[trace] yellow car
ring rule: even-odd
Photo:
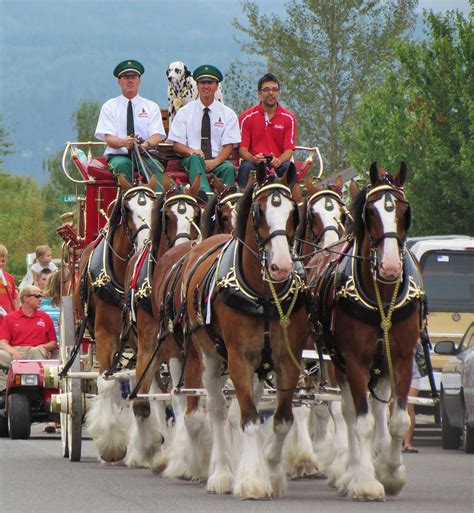
[[[458,345],[466,330],[474,320],[474,238],[467,236],[438,236],[409,239],[407,246],[417,259],[419,263],[428,300],[428,330],[433,347],[437,342],[449,340]],[[443,355],[432,352],[431,357],[435,380],[439,391],[442,368],[449,359],[449,355]],[[428,378],[424,377],[421,381],[420,396],[430,397],[430,389]],[[439,421],[439,414],[435,412],[436,420]]]

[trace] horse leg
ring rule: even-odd
[[[164,473],[165,477],[185,479],[195,481],[200,481],[207,478],[209,466],[211,446],[211,435],[209,423],[206,414],[199,409],[199,397],[187,397],[186,401],[187,405],[183,421],[176,423],[174,437],[168,451],[168,463]],[[189,338],[186,342],[187,355],[185,360],[184,383],[186,388],[197,389],[201,388],[201,363],[193,341]]]
[[[260,417],[254,402],[254,393],[252,381],[254,372],[252,367],[246,359],[235,351],[229,351],[229,373],[234,385],[241,413],[241,436],[242,444],[234,479],[233,494],[240,497],[255,499],[272,497],[272,486],[268,470],[268,466],[263,449]]]
[[[148,467],[153,468],[159,464],[160,453],[164,438],[158,427],[158,421],[156,407],[151,407],[149,399],[134,399],[133,404],[133,414],[126,463],[129,467]],[[153,318],[140,310],[137,322],[137,354],[136,377],[137,383],[141,378],[145,369],[152,356],[156,339],[156,330]],[[152,368],[145,377],[139,391],[142,395],[151,392],[159,392],[154,376],[156,371]]]
[[[331,417],[329,410],[329,404],[325,402],[326,403],[315,404],[310,407],[310,414],[308,420],[308,429],[312,441],[313,449],[320,467],[321,471],[327,475],[326,470],[329,464],[333,446],[333,434],[331,430],[332,426]]]
[[[347,377],[350,387],[346,385],[343,388],[343,399],[347,405],[352,397],[354,408],[353,413],[342,405],[349,432],[349,465],[348,469],[352,474],[346,490],[353,500],[384,500],[385,496],[383,485],[377,480],[371,454],[374,425],[374,417],[369,413],[365,373],[356,361],[346,358]],[[355,446],[358,443],[358,452]],[[359,456],[357,461],[357,451]],[[355,444],[354,437],[357,441]]]
[[[385,453],[380,455],[381,464],[377,468],[377,476],[384,486],[387,495],[397,495],[403,487],[406,481],[406,469],[402,460],[402,442],[410,423],[410,419],[406,409],[406,403],[411,381],[411,376],[412,352],[409,352],[406,359],[400,359],[396,364],[394,371],[398,377],[397,384],[397,391],[398,397],[393,401],[389,424],[390,441],[387,443]]]
[[[121,408],[121,394],[119,382],[114,380],[106,380],[103,375],[109,368],[118,337],[117,333],[108,329],[114,323],[107,323],[107,326],[103,325],[95,326],[97,356],[100,367],[100,374],[97,380],[97,394],[93,399],[86,415],[86,424],[88,432],[92,438],[101,459],[106,462],[117,462],[124,459],[127,449],[127,434],[130,414],[127,408]]]
[[[343,414],[342,405],[341,401],[331,401],[328,407],[329,413],[334,424],[334,436],[332,442],[331,452],[327,460],[328,462],[326,469],[328,480],[328,484],[332,487],[337,488],[340,492],[345,493],[344,478],[348,464],[348,427]],[[348,414],[353,416],[353,411],[349,411]],[[357,444],[354,440],[355,451],[357,448]]]
[[[229,454],[229,449],[225,433],[225,424],[226,406],[221,384],[221,364],[220,360],[208,356],[204,356],[203,363],[203,383],[207,391],[207,404],[208,414],[211,422],[213,437],[213,441],[207,486],[207,491],[211,493],[224,494],[231,492],[233,479]]]
[[[266,452],[274,496],[280,496],[284,494],[287,482],[282,463],[282,453],[285,440],[292,426],[294,418],[292,408],[292,402],[294,394],[294,390],[298,383],[299,377],[299,369],[289,358],[286,362],[282,362],[277,381],[279,390],[277,400],[277,408],[274,415],[273,426],[273,435],[271,443]],[[295,467],[307,467],[308,462],[305,454],[300,462],[294,462]],[[319,469],[314,461],[314,466],[319,474]],[[310,443],[311,451],[312,455],[312,447]],[[310,460],[311,465],[314,460]]]
[[[386,464],[385,459],[389,449],[390,437],[387,420],[388,404],[383,401],[388,401],[390,397],[390,382],[385,376],[378,381],[375,393],[377,397],[372,397],[371,408],[375,422],[375,427],[373,448],[374,463],[378,479]]]
[[[293,413],[294,421],[290,431],[285,441],[284,450],[284,455],[285,467],[289,476],[293,479],[297,479],[310,477],[317,478],[321,478],[325,477],[317,463],[317,459],[314,452],[309,430],[309,421],[311,412],[309,408],[305,406],[293,407]]]
[[[172,355],[168,361],[168,365],[172,383],[174,388],[178,385],[181,378],[183,369],[183,366],[180,355]],[[172,395],[172,404],[173,410],[175,417],[175,421],[176,425],[181,424],[183,421],[184,416],[186,407],[186,397],[175,394],[173,389]]]

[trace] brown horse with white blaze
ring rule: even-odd
[[[161,392],[161,381],[159,373],[159,359],[151,359],[157,344],[157,338],[160,326],[159,321],[160,314],[152,299],[153,291],[159,288],[163,278],[163,264],[169,260],[167,255],[180,247],[188,248],[189,242],[198,240],[201,235],[199,227],[201,211],[196,198],[200,185],[200,177],[196,178],[190,188],[175,184],[165,173],[163,183],[164,192],[153,209],[151,225],[151,241],[149,246],[144,249],[143,255],[138,255],[130,261],[127,269],[126,282],[134,294],[126,294],[129,311],[133,312],[132,319],[136,332],[137,359],[136,370],[136,380],[140,385],[138,393]],[[142,466],[154,468],[159,464],[161,445],[164,437],[168,435],[163,402],[150,400],[143,398],[133,400],[133,416],[131,422],[126,461],[127,466]],[[149,269],[149,276],[133,290],[130,284],[141,271],[136,264],[141,262],[144,270]],[[151,366],[145,374],[145,370],[151,361]]]
[[[207,491],[219,494],[233,492],[237,497],[258,498],[283,495],[287,479],[281,463],[282,447],[293,420],[292,399],[299,379],[301,352],[309,333],[304,296],[304,279],[296,272],[291,248],[298,219],[298,210],[290,188],[295,178],[292,167],[283,178],[267,177],[262,166],[257,172],[257,184],[247,189],[237,206],[237,219],[234,237],[216,236],[206,240],[191,250],[184,272],[184,292],[188,325],[187,332],[192,338],[191,350],[187,356],[188,360],[199,357],[202,363],[202,380],[207,390],[207,406],[212,429],[213,443],[208,472]],[[276,378],[278,390],[272,440],[264,452],[261,442],[261,424],[253,384],[254,373],[262,380],[271,369]],[[238,462],[231,461],[230,449],[225,433],[225,401],[222,391],[222,371],[227,367],[234,386],[241,413],[241,432],[242,444]],[[182,455],[190,462],[198,460],[193,455],[200,451],[194,440],[203,422],[196,408],[196,401],[190,398],[184,421],[187,437],[179,439]],[[189,371],[188,361],[185,370],[185,387],[199,387],[201,376]],[[190,468],[187,477],[199,479],[202,475],[194,475]]]
[[[114,355],[118,347],[121,333],[121,318],[124,305],[123,288],[127,263],[136,250],[140,250],[149,235],[152,208],[156,200],[154,190],[157,180],[153,176],[149,184],[132,186],[120,175],[118,196],[105,231],[91,244],[85,249],[81,257],[79,268],[80,279],[74,289],[74,302],[78,317],[86,317],[87,326],[95,341],[100,375],[97,380],[98,393],[86,415],[86,423],[101,459],[107,462],[115,462],[123,459],[126,453],[128,422],[127,415],[121,411],[119,404],[121,400],[120,387],[118,381],[107,381],[103,376],[110,367]]]
[[[337,379],[342,391],[342,411],[348,427],[349,454],[346,471],[338,481],[339,491],[346,493],[355,500],[383,500],[386,494],[393,495],[398,494],[407,479],[401,455],[402,441],[409,424],[406,406],[411,380],[414,349],[419,338],[424,315],[424,294],[418,269],[411,255],[404,247],[410,223],[410,208],[403,187],[407,174],[407,167],[403,162],[398,173],[394,178],[386,172],[379,173],[375,162],[370,169],[370,185],[359,193],[350,207],[354,221],[348,231],[352,241],[342,249],[343,257],[315,258],[315,266],[309,278],[311,284],[316,281],[314,306],[323,336],[337,369]],[[393,401],[390,417],[387,424],[387,401]],[[373,396],[369,410],[368,392]]]

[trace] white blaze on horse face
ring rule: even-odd
[[[179,201],[172,205],[170,209],[177,218],[177,223],[176,234],[186,234],[191,235],[191,222],[194,218],[194,209],[188,204],[184,202]],[[188,238],[182,237],[175,241],[174,246],[177,246],[189,240]],[[185,206],[185,211],[182,211],[183,202]]]
[[[383,248],[382,255],[379,267],[379,273],[382,278],[388,280],[395,280],[400,274],[402,267],[397,239],[391,237],[384,239],[381,243]],[[390,194],[392,203],[394,208],[386,209],[387,199],[385,193],[380,199],[374,202],[374,206],[378,212],[380,216],[384,233],[397,233],[397,224],[395,198]]]
[[[341,211],[339,207],[332,199],[323,197],[317,201],[312,205],[312,212],[314,216],[319,215],[322,224],[324,228],[334,226],[336,230],[329,230],[325,232],[320,242],[320,246],[324,247],[336,243],[339,239],[338,231],[339,223],[341,220]],[[333,207],[332,210],[326,210],[326,201],[330,201]]]
[[[276,235],[266,244],[270,246],[268,253],[269,258],[268,267],[271,278],[277,281],[286,280],[295,267],[291,256],[288,241],[286,235]],[[277,206],[272,204],[272,194],[267,198],[265,216],[267,224],[269,227],[269,234],[282,229],[286,234],[286,227],[289,216],[293,214],[294,207],[291,201],[287,198],[280,194],[280,202]]]
[[[136,231],[144,224],[147,227],[139,231],[136,237],[136,245],[138,249],[141,249],[146,239],[149,239],[150,235],[151,218],[152,212],[153,202],[152,198],[145,194],[142,191],[131,198],[128,204],[132,214],[132,218]],[[145,203],[143,204],[143,198],[145,198]]]

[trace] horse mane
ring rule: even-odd
[[[299,211],[300,216],[300,220],[299,224],[295,233],[295,238],[298,239],[304,240],[305,239],[307,224],[307,210],[308,206],[307,197],[306,199],[300,208],[301,208],[300,213]]]
[[[369,187],[366,187],[361,190],[353,200],[350,206],[350,210],[353,220],[349,226],[347,230],[347,234],[352,234],[355,238],[360,240],[364,236],[365,232],[365,227],[362,215],[366,201],[366,197]]]
[[[153,205],[151,219],[151,235],[152,247],[156,249],[159,248],[161,240],[162,224],[162,215],[163,207],[165,199],[165,194],[162,194],[158,199],[158,201]]]
[[[243,196],[240,199],[237,205],[237,215],[236,220],[235,233],[236,237],[241,240],[245,240],[247,221],[250,209],[253,199],[254,187],[249,186],[245,191]]]
[[[202,226],[201,230],[202,234],[202,238],[205,239],[213,235],[217,221],[218,220],[214,217],[216,214],[216,208],[218,201],[218,196],[219,195],[215,194],[212,200],[208,202],[203,213],[202,218],[201,224]]]
[[[112,228],[116,228],[119,224],[121,220],[121,216],[122,212],[121,208],[122,204],[123,194],[121,189],[119,189],[119,193],[117,198],[116,199],[112,212],[109,218],[109,227]]]

